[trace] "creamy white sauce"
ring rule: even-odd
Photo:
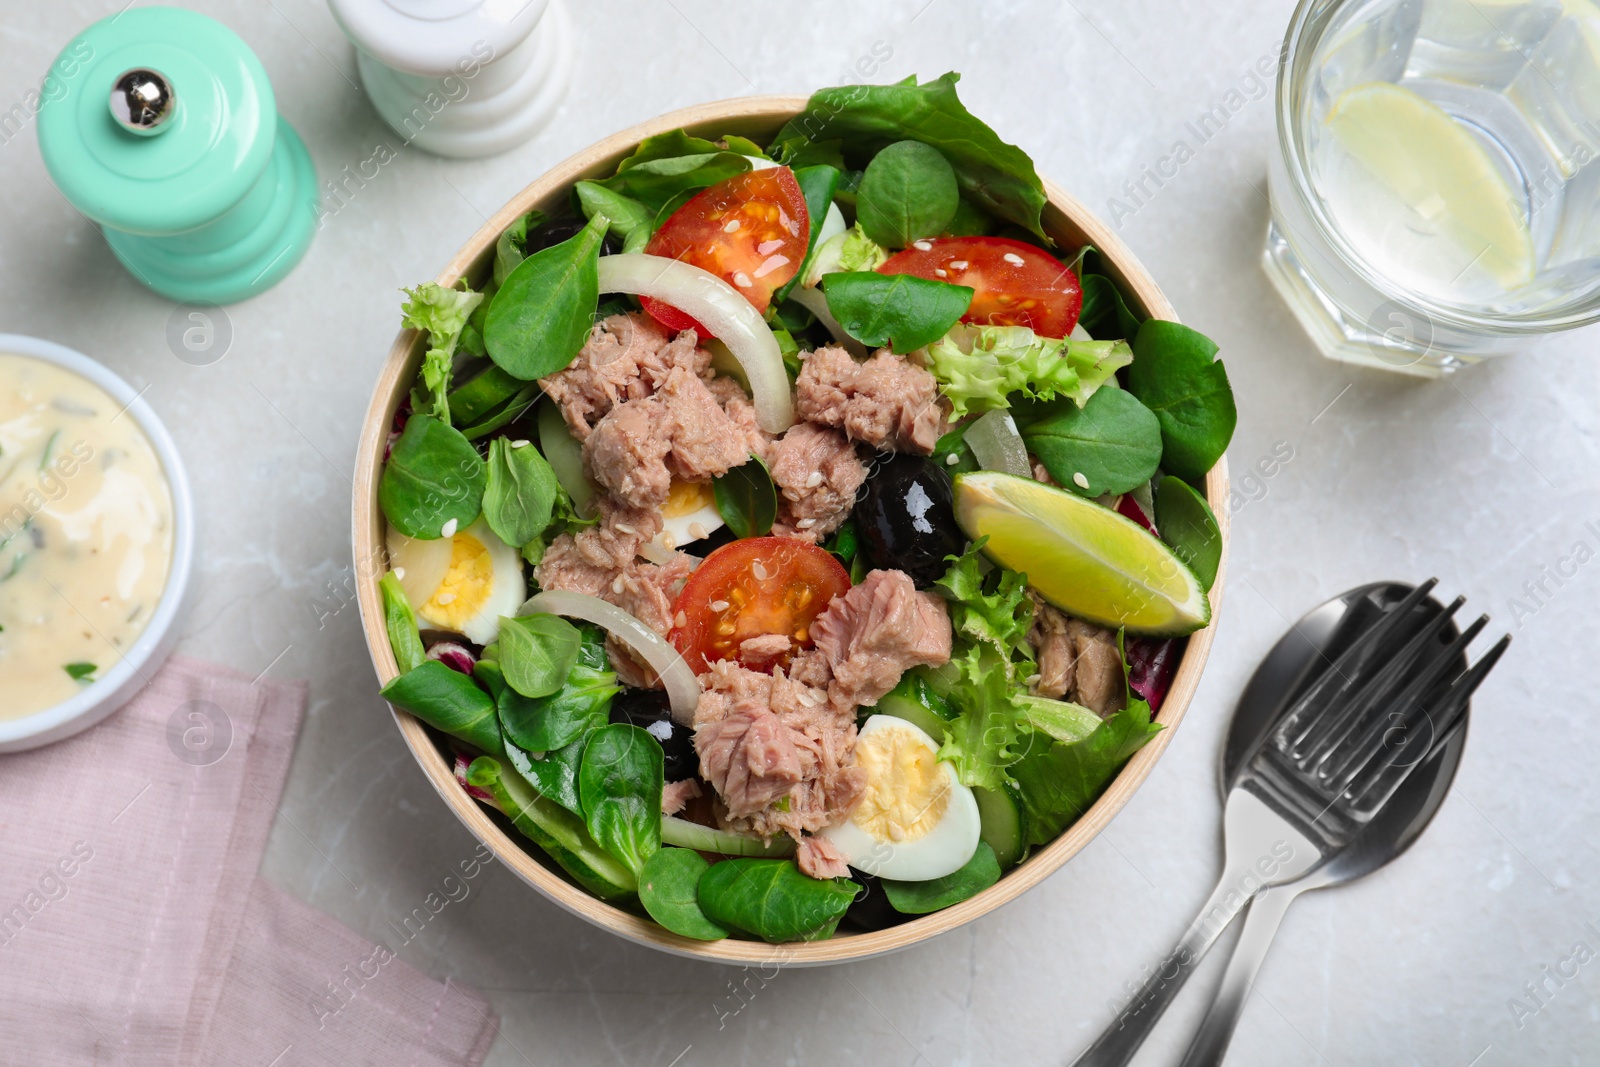
[[[116,665],[146,627],[165,587],[173,551],[172,496],[157,454],[134,418],[97,385],[71,371],[28,357],[0,353],[0,719],[21,717],[63,702]]]

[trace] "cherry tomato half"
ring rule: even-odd
[[[833,555],[818,546],[788,538],[772,536],[736,540],[712,552],[691,575],[673,606],[674,616],[683,622],[671,631],[670,640],[697,673],[707,670],[710,661],[742,660],[740,645],[749,638],[782,634],[790,639],[790,653],[743,664],[767,672],[774,666],[787,666],[794,652],[811,646],[810,625],[835,597],[850,589],[849,575]]]
[[[682,260],[719,276],[742,293],[758,311],[766,312],[773,292],[796,275],[805,258],[809,240],[809,220],[804,196],[790,168],[773,167],[737,174],[702,191],[673,213],[650,238],[645,253]],[[669,330],[696,329],[702,337],[712,336],[691,317],[661,301],[644,296],[640,302],[647,312]]]
[[[889,258],[878,270],[886,274],[905,274],[972,287],[975,291],[972,303],[962,321],[982,325],[1026,325],[1043,337],[1066,338],[1076,324],[1083,304],[1080,283],[1072,270],[1051,255],[1025,242],[1002,237],[969,236],[924,239]]]

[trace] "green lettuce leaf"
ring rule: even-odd
[[[1133,361],[1130,345],[1120,341],[1083,341],[1043,338],[1025,326],[979,326],[962,324],[951,329],[947,335],[927,348],[927,364],[952,406],[952,417],[959,419],[973,412],[1007,408],[1009,394],[1018,393],[1030,401],[1068,397],[1081,406],[1122,367]]]
[[[473,311],[483,299],[482,294],[468,289],[447,288],[431,281],[404,291],[409,298],[402,306],[402,327],[427,331],[429,343],[419,374],[419,385],[412,392],[413,410],[449,422],[448,389],[450,384],[454,351]]]
[[[991,128],[971,114],[960,101],[955,88],[960,75],[952,72],[918,86],[914,76],[894,85],[854,85],[824,89],[814,93],[805,109],[781,130],[768,149],[782,163],[828,161],[836,141],[844,159],[858,167],[865,166],[872,156],[891,143],[911,138],[939,150],[954,169],[962,194],[987,213],[1016,224],[1047,240],[1040,221],[1046,198],[1031,158],[1017,146],[1002,141]],[[819,156],[812,147],[827,144],[827,156]]]
[[[1027,819],[1029,843],[1038,844],[1048,843],[1087,811],[1128,759],[1164,727],[1151,721],[1151,710],[1146,701],[1135,699],[1123,710],[1106,719],[1086,738],[1072,743],[1054,740],[1046,733],[1029,728],[1021,731],[1013,744],[1025,751],[1009,770],[1018,787]]]

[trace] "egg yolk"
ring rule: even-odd
[[[706,507],[714,505],[715,499],[710,483],[698,482],[687,482],[674,480],[671,484],[668,497],[662,506],[662,513],[665,518],[680,518]]]
[[[938,762],[936,753],[910,731],[884,727],[858,740],[855,763],[866,771],[867,783],[862,797],[852,816],[852,822],[879,841],[894,843],[916,840],[931,831],[942,819],[950,801],[950,780]]]
[[[467,621],[473,618],[488,598],[493,588],[493,563],[486,546],[475,537],[463,533],[453,536],[450,562],[444,578],[429,600],[418,610],[418,614],[438,627],[459,632]]]

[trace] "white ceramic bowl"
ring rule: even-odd
[[[18,719],[0,719],[0,752],[23,751],[69,737],[103,720],[133,697],[164,663],[177,638],[186,607],[195,550],[194,510],[189,482],[176,446],[154,411],[129,384],[95,360],[57,343],[20,335],[0,334],[0,352],[40,359],[81,375],[107,392],[138,423],[159,458],[170,490],[174,522],[173,553],[165,588],[149,623],[121,659],[98,679],[65,702]]]

